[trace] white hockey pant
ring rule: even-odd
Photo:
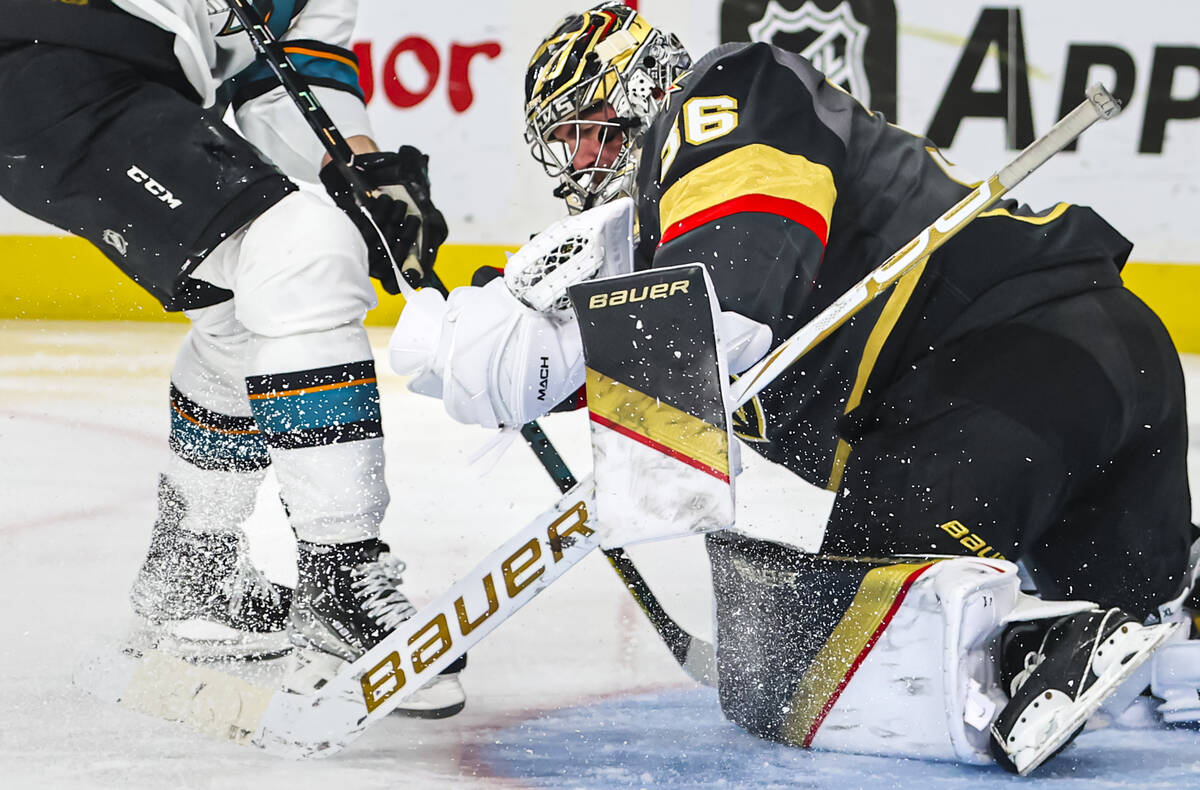
[[[292,526],[298,538],[311,542],[346,542],[376,537],[389,499],[384,477],[384,452],[374,368],[363,319],[376,300],[367,273],[365,245],[354,226],[340,211],[314,196],[302,192],[289,195],[215,249],[192,275],[234,292],[234,300],[186,313],[192,323],[172,373],[172,455],[164,475],[186,503],[184,526],[198,532],[234,530],[250,515],[267,466],[273,465]]]

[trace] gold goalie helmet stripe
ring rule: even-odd
[[[617,21],[616,15],[610,12],[585,11],[578,26],[546,41],[535,53],[531,61],[531,66],[553,49],[558,49],[558,54],[538,71],[536,82],[530,95],[534,98],[538,106],[542,106],[577,86],[586,63],[585,54],[603,38]],[[553,94],[542,96],[549,83],[559,83]],[[573,61],[575,71],[569,75],[563,74]]]
[[[611,63],[622,70],[654,29],[641,16],[633,13],[624,18],[609,10],[589,10],[582,13],[576,26],[548,39],[540,45],[530,60],[529,70],[536,72],[535,81],[529,93],[530,101],[526,116],[533,117],[558,98],[576,89],[581,81],[589,52],[595,52],[603,63]],[[615,84],[615,75],[609,75],[595,86],[594,95],[585,100],[585,104],[605,99]],[[545,58],[547,62],[538,67],[539,61]]]

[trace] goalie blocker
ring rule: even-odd
[[[583,282],[568,289],[577,316],[586,362],[586,389],[595,469],[597,518],[604,548],[705,532],[731,526],[734,518],[734,448],[726,359],[717,335],[717,301],[704,266],[693,264]]]

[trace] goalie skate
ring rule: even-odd
[[[1026,775],[1055,754],[1075,737],[1088,719],[1122,683],[1150,657],[1179,627],[1179,623],[1143,625],[1129,615],[1116,608],[1107,610],[1096,609],[1062,618],[1049,628],[1037,649],[1025,656],[1025,668],[1014,678],[1012,698],[992,727],[991,751],[997,762],[1008,771]]]

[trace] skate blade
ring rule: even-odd
[[[225,661],[259,661],[276,659],[288,654],[293,648],[286,632],[256,632],[242,631],[206,620],[184,620],[142,625],[129,640],[129,644],[138,650],[151,649],[192,662]]]
[[[1026,776],[1057,752],[1086,722],[1100,707],[1112,692],[1153,655],[1154,651],[1166,641],[1179,627],[1181,623],[1167,623],[1143,627],[1147,633],[1145,643],[1130,659],[1092,685],[1061,717],[1055,716],[1047,725],[1051,735],[1037,747],[1031,747],[1007,754],[1020,776]]]

